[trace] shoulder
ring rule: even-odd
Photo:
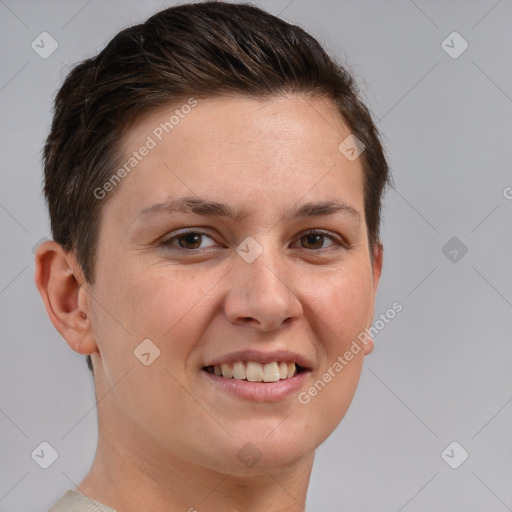
[[[47,512],[114,512],[116,511],[98,502],[91,499],[75,490],[69,489],[54,504]]]

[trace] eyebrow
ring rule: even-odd
[[[245,209],[235,209],[228,205],[211,200],[195,197],[182,197],[155,204],[141,211],[138,218],[146,218],[151,215],[158,213],[192,213],[203,216],[224,217],[239,222],[249,216],[249,212]],[[360,215],[357,210],[343,201],[333,200],[325,200],[327,201],[313,202],[306,203],[300,206],[295,206],[287,212],[286,218],[305,218],[330,215],[337,213],[345,213],[360,220]]]

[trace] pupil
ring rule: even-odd
[[[306,235],[307,243],[309,244],[312,240],[312,244],[315,245],[315,239],[317,243],[321,238],[324,235],[318,234],[309,234],[311,235]]]
[[[197,243],[197,241],[201,235],[192,233],[188,233],[184,235],[183,235],[182,239],[185,239],[185,243],[188,244],[192,244]]]

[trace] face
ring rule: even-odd
[[[353,345],[359,334],[371,325],[375,293],[380,273],[380,257],[371,263],[364,212],[362,159],[348,160],[337,148],[350,132],[330,102],[286,95],[277,99],[220,98],[201,100],[166,133],[161,127],[179,105],[163,109],[140,121],[123,141],[126,160],[137,150],[137,163],[116,186],[115,194],[104,199],[94,286],[89,286],[91,322],[99,353],[96,381],[105,392],[103,420],[130,429],[132,448],[144,454],[154,449],[162,459],[176,457],[210,468],[239,473],[249,470],[238,460],[245,455],[262,456],[254,469],[290,466],[311,455],[342,419],[355,393],[365,355],[371,351],[373,343]],[[326,201],[338,206],[325,208]]]

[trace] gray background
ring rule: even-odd
[[[387,194],[383,217],[385,264],[376,309],[378,315],[398,300],[405,309],[375,337],[375,351],[367,359],[354,401],[336,432],[319,448],[308,495],[308,510],[377,511],[497,512],[512,510],[512,326],[511,217],[512,53],[512,1],[397,1],[277,0],[254,2],[311,32],[355,74],[358,84],[382,131],[397,189]],[[156,11],[177,2],[73,0],[47,2],[0,0],[1,73],[0,84],[1,125],[0,218],[0,334],[3,352],[0,361],[0,511],[45,511],[65,490],[80,482],[92,463],[97,439],[93,382],[83,356],[72,352],[51,325],[33,281],[33,246],[50,232],[41,190],[41,146],[49,128],[53,97],[70,65],[99,51],[120,29],[143,20]],[[35,463],[30,454],[44,440],[57,449],[59,458],[45,471]],[[42,31],[48,31],[60,46],[48,59],[42,59],[30,46]],[[452,469],[440,455],[455,440],[470,454],[458,469]],[[450,57],[440,44],[455,30],[470,44],[458,58]],[[460,241],[456,262],[443,253],[442,247],[455,235]],[[459,40],[449,41],[453,52],[461,48]],[[452,462],[459,457],[459,449],[450,453]],[[460,242],[469,250],[461,258]]]

